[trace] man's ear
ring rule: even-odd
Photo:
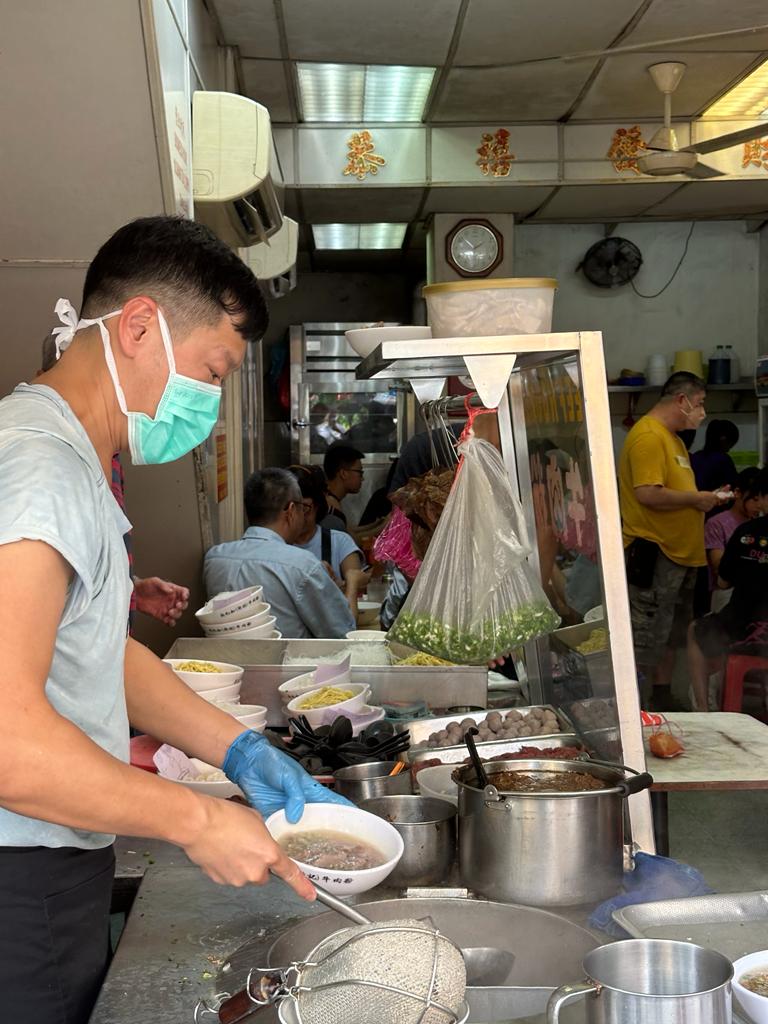
[[[157,303],[149,297],[139,296],[130,299],[124,303],[122,310],[117,320],[116,339],[122,353],[126,358],[135,359],[153,335],[153,328],[158,329]]]

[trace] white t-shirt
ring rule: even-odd
[[[330,563],[337,577],[341,577],[341,564],[349,554],[356,553],[360,556],[360,566],[364,567],[365,561],[363,553],[349,534],[343,531],[332,529],[330,533],[331,537],[331,554]],[[296,546],[313,553],[320,561],[322,558],[322,528],[318,525],[313,536],[307,543]]]
[[[90,440],[68,404],[48,386],[22,384],[0,403],[0,545],[28,539],[46,542],[64,557],[74,571],[56,638],[45,694],[53,707],[111,755],[129,761],[129,731],[124,692],[124,660],[131,582],[123,536],[131,527],[115,499]],[[0,846],[27,846],[99,848],[109,845],[115,837],[71,828],[20,815],[0,807]],[[58,767],[52,758],[49,768],[53,774]]]

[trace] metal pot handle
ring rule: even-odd
[[[584,982],[564,985],[555,990],[549,998],[547,1006],[547,1024],[559,1024],[559,1016],[561,1008],[567,1004],[592,993],[598,994],[600,986],[586,979]]]
[[[627,797],[635,794],[649,788],[654,782],[652,775],[646,771],[641,773],[631,767],[613,762],[598,760],[590,758],[590,763],[606,767],[617,769],[629,774],[631,777],[618,783],[617,786],[622,792],[622,796]]]

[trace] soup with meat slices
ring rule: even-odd
[[[307,830],[309,831],[291,833],[280,838],[277,843],[289,857],[304,864],[323,869],[351,871],[377,867],[385,863],[387,858],[373,845],[344,833],[327,830]]]

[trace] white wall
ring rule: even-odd
[[[640,299],[628,284],[618,289],[601,289],[591,285],[576,267],[589,247],[604,236],[603,225],[517,225],[515,229],[515,276],[553,276],[559,281],[554,310],[554,330],[595,329],[603,332],[608,375],[617,376],[624,367],[644,371],[650,353],[667,352],[672,360],[675,349],[703,349],[705,361],[716,344],[732,344],[740,358],[743,372],[751,371],[757,352],[760,235],[747,233],[744,222],[697,222],[685,259],[674,281],[658,299]],[[683,250],[690,223],[620,224],[613,233],[633,241],[639,248],[645,261],[635,281],[639,290],[652,295],[668,281]]]

